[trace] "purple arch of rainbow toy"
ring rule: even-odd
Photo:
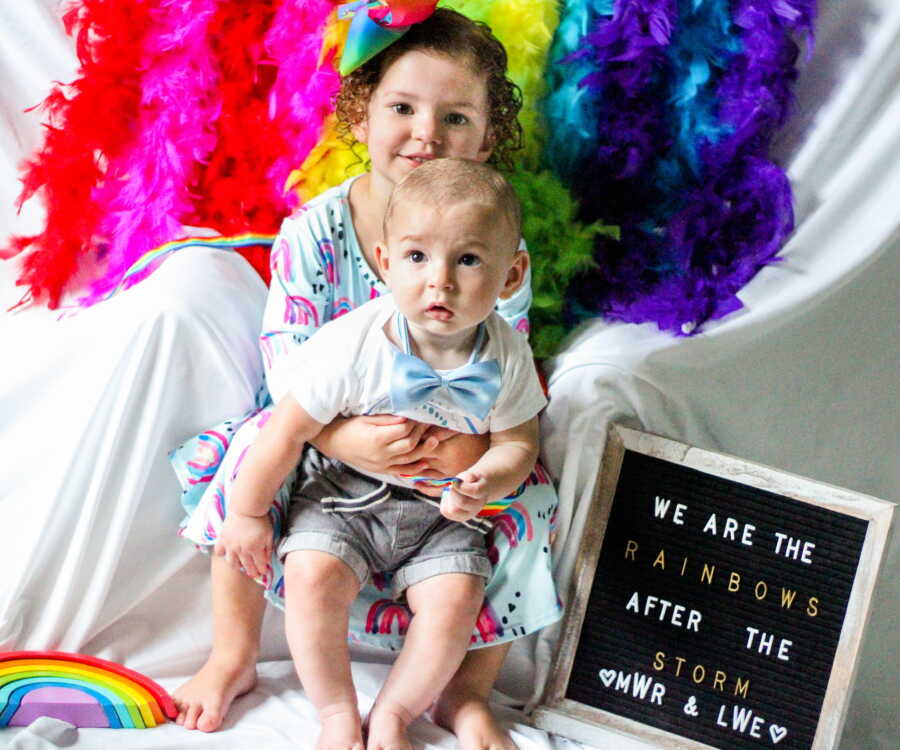
[[[138,712],[137,721],[130,713],[121,696],[102,686],[86,685],[83,681],[58,677],[33,677],[16,680],[0,688],[0,705],[4,706],[0,714],[0,726],[26,726],[39,715],[51,715],[82,727],[132,728],[147,728]],[[96,711],[85,710],[85,706],[61,701],[66,695],[59,689],[66,689],[90,696],[96,701],[106,719],[105,723],[95,722]],[[29,712],[28,694],[44,693],[40,698],[41,702],[34,713]],[[50,705],[58,707],[48,711]]]
[[[38,716],[47,715],[69,721],[78,726],[102,726],[112,728],[146,728],[176,717],[177,710],[172,699],[164,689],[148,677],[114,662],[85,655],[51,651],[19,651],[15,652],[0,652],[0,726],[26,724]]]

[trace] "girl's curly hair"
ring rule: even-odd
[[[395,61],[411,50],[424,50],[463,59],[472,71],[485,76],[488,99],[488,136],[494,145],[488,163],[504,171],[511,171],[513,167],[512,153],[522,147],[522,129],[517,117],[522,105],[521,89],[507,78],[507,57],[505,49],[486,24],[474,21],[451,9],[439,8],[428,19],[414,25],[393,44],[343,78],[335,102],[339,136],[352,147],[356,142],[350,129],[365,120],[369,99],[384,74]]]

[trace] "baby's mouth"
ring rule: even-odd
[[[455,313],[448,308],[439,304],[431,304],[426,310],[426,315],[435,319],[443,321],[451,319]]]

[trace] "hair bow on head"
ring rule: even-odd
[[[357,0],[338,7],[338,18],[342,19],[353,16],[340,62],[339,71],[342,76],[347,75],[386,48],[406,33],[411,25],[422,21],[431,16],[437,4],[437,0]]]

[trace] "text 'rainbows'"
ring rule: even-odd
[[[177,713],[173,700],[162,687],[147,677],[113,662],[84,655],[49,651],[20,651],[0,653],[0,726],[26,726],[40,716],[51,716],[81,727],[120,728],[147,728],[156,726],[176,717]]]

